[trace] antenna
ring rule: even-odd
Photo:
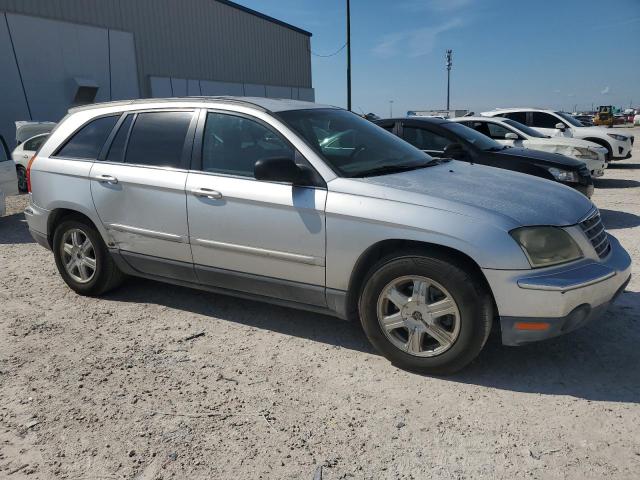
[[[446,57],[447,79],[447,95],[446,110],[448,111],[450,108],[450,74],[452,66],[452,51],[453,50],[450,49],[446,50]]]

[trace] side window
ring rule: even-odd
[[[147,112],[138,114],[132,129],[127,147],[125,158],[125,163],[178,168],[181,167],[182,154],[188,129],[194,112],[168,112]]]
[[[254,177],[254,166],[256,161],[266,158],[281,157],[295,158],[295,151],[281,139],[281,137],[270,129],[255,121],[239,116],[209,112],[205,123],[202,153],[202,171],[250,177]]]
[[[134,115],[129,114],[122,123],[118,130],[118,131],[109,148],[109,151],[106,157],[106,161],[117,162],[124,162],[124,158],[126,143],[129,133],[132,121]]]
[[[100,151],[117,120],[119,116],[109,116],[96,119],[83,127],[74,135],[66,143],[56,154],[56,156],[74,158],[91,159],[95,159]]]
[[[23,150],[28,151],[37,151],[40,147],[45,141],[48,137],[48,135],[41,135],[43,136],[38,136],[27,141],[24,146]]]
[[[497,140],[501,140],[505,139],[505,135],[512,132],[508,129],[501,125],[493,123],[486,123],[489,132],[489,136],[493,139]]]
[[[506,118],[508,118],[526,125],[526,112],[510,112],[500,116],[502,116]]]
[[[483,122],[476,121],[472,122],[465,122],[464,125],[475,130],[487,136],[491,136],[490,135],[489,127],[487,122]]]
[[[404,126],[403,131],[403,136],[405,140],[420,149],[432,152],[443,152],[448,145],[454,142],[442,136],[436,134],[424,129]]]
[[[0,136],[0,162],[8,161],[9,159],[7,151],[5,145],[4,139]]]
[[[552,115],[544,112],[533,112],[532,117],[532,127],[544,128],[555,129],[555,125],[558,123],[563,123],[559,119]]]

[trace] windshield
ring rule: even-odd
[[[584,125],[579,121],[574,118],[574,117],[563,112],[557,112],[556,110],[555,114],[559,116],[570,124],[577,127],[583,127]]]
[[[456,122],[443,122],[441,126],[462,138],[477,148],[484,151],[496,151],[504,149],[506,147],[487,136],[473,129]]]
[[[550,138],[550,137],[539,132],[521,123],[514,120],[509,119],[505,119],[503,122],[513,127],[527,135],[531,137],[540,138]]]
[[[277,116],[304,138],[337,174],[346,177],[354,177],[388,173],[422,167],[432,160],[430,156],[373,123],[345,110],[335,109],[309,109],[279,112]]]

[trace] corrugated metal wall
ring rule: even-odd
[[[144,96],[150,96],[149,76],[170,77],[311,88],[310,37],[304,33],[215,0],[0,0],[0,11],[11,12],[86,24],[133,32],[136,51],[140,89]]]

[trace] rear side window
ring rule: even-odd
[[[403,131],[403,136],[405,140],[421,150],[425,150],[429,152],[443,152],[448,145],[454,142],[445,137],[439,135],[424,129],[404,126]]]
[[[124,155],[126,146],[126,142],[130,129],[133,117],[133,115],[127,115],[127,116],[120,126],[116,135],[109,149],[106,159],[107,161],[116,162],[124,162]]]
[[[31,139],[25,142],[23,150],[28,151],[37,151],[40,147],[45,141],[48,137],[48,135],[41,135],[43,136],[38,136]]]
[[[126,154],[126,163],[156,166],[180,168],[185,141],[193,113],[189,112],[149,112],[138,114],[129,139]]]
[[[532,117],[532,126],[540,128],[556,129],[555,125],[559,123],[563,123],[559,119],[552,115],[544,112],[533,112]]]
[[[96,159],[109,134],[115,125],[119,116],[108,116],[95,119],[83,127],[69,139],[66,143],[56,154],[56,156],[73,158],[90,159]]]
[[[508,118],[526,125],[526,112],[510,112],[503,115],[506,118]]]

